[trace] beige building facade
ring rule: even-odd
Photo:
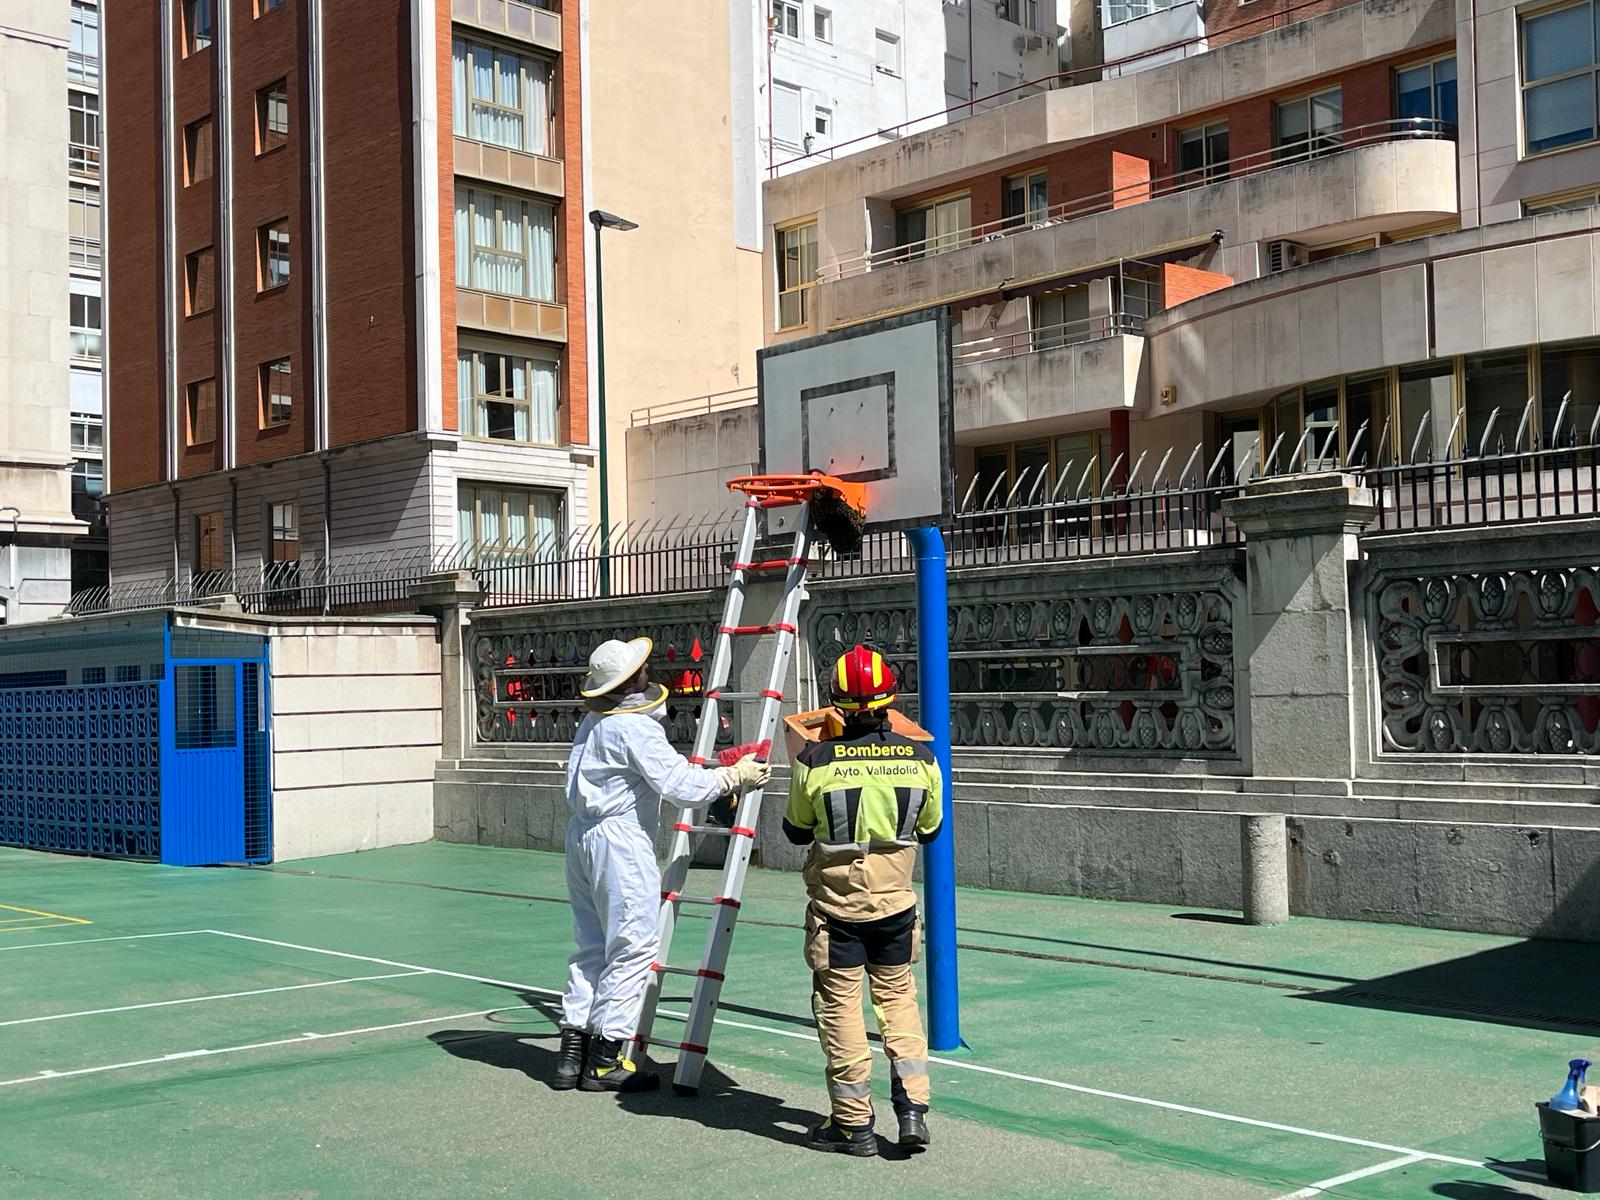
[[[734,152],[737,131],[728,115],[734,69],[729,4],[682,5],[669,23],[646,19],[640,3],[587,4],[589,193],[594,206],[639,224],[631,231],[602,230],[603,290],[593,289],[596,305],[604,303],[608,469],[611,519],[618,524],[651,516],[655,493],[630,493],[629,429],[668,414],[704,413],[753,401],[755,352],[763,342],[759,310],[761,259],[759,250],[742,248],[736,235]],[[660,469],[669,494],[691,483],[683,454],[667,448]]]
[[[56,0],[17,0],[7,5],[0,40],[0,188],[0,547],[0,624],[42,619],[61,613],[71,594],[71,540],[87,528],[71,514],[72,457],[69,446],[68,122],[66,103],[69,6]]]

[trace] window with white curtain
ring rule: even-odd
[[[562,501],[560,493],[508,486],[460,483],[458,493],[458,539],[461,544],[475,547],[480,551],[532,550],[550,552],[558,546]]]
[[[550,155],[550,66],[545,60],[458,37],[453,40],[453,132],[458,136],[539,155]]]
[[[457,188],[455,206],[456,281],[459,286],[548,302],[555,300],[555,259],[554,210],[551,205],[471,188]]]
[[[466,347],[458,349],[458,393],[463,433],[469,436],[542,445],[558,444],[558,365],[554,360]]]

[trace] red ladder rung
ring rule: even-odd
[[[718,633],[733,636],[749,636],[762,635],[775,632],[797,633],[796,626],[786,623],[775,623],[773,624],[733,626],[718,626]]]
[[[754,571],[763,571],[783,569],[794,566],[808,567],[810,563],[808,558],[792,557],[763,560],[745,563],[737,562],[733,564],[733,570]]]
[[[708,968],[682,968],[674,967],[658,962],[654,962],[650,969],[658,973],[667,973],[708,978],[720,981],[725,981],[726,977],[724,973],[715,971]]]

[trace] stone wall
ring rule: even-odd
[[[626,432],[627,517],[633,522],[687,515],[738,511],[738,500],[725,488],[727,479],[756,471],[759,457],[758,409],[752,405],[631,427]]]
[[[433,832],[432,776],[441,746],[440,648],[434,621],[416,617],[346,619],[286,618],[264,623],[270,637],[272,728],[273,860],[277,862],[428,840]]]
[[[1600,940],[1600,592],[1600,525],[1590,519],[1396,534],[1363,533],[1375,500],[1354,478],[1328,474],[1256,483],[1226,510],[1246,535],[1245,546],[953,571],[951,586],[954,838],[960,884],[1222,909],[1241,906],[1241,816],[1279,813],[1289,821],[1288,885],[1293,913],[1520,935]],[[440,766],[435,793],[439,838],[558,849],[567,816],[561,790],[564,744],[479,744]],[[911,579],[905,575],[815,581],[786,694],[801,708],[817,704],[834,655],[859,639],[878,643],[904,672],[907,712],[916,713],[915,627]],[[491,638],[559,636],[566,655],[631,622],[686,632],[715,624],[720,595],[706,594],[494,615],[478,633]],[[800,857],[780,836],[778,801],[765,804],[756,852],[764,866],[794,868]],[[786,787],[781,749],[773,797]]]

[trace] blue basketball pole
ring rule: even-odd
[[[924,849],[924,897],[927,932],[927,978],[930,1048],[937,1051],[954,1050],[961,1045],[957,959],[953,809],[951,755],[948,607],[945,547],[941,531],[937,526],[913,529],[907,534],[915,559],[917,614],[920,723],[933,737],[933,744],[944,784],[942,796],[943,824],[937,838]]]

